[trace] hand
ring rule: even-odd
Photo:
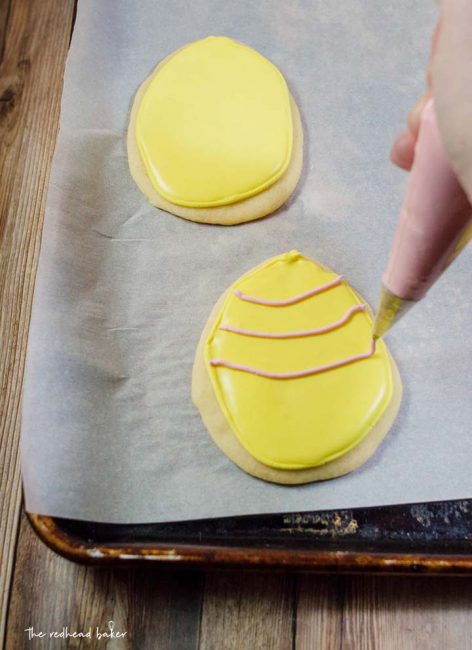
[[[427,69],[427,90],[410,112],[408,120],[408,130],[401,134],[394,143],[391,153],[391,160],[402,169],[410,170],[414,157],[414,148],[418,131],[421,112],[427,100],[433,95],[439,127],[451,165],[472,203],[472,0],[441,0],[441,16],[433,36],[431,51]]]

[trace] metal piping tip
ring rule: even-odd
[[[380,338],[415,304],[415,301],[403,299],[393,293],[383,286],[381,292],[379,306],[376,315],[373,328],[373,337],[375,341]]]

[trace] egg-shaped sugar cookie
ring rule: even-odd
[[[397,368],[383,341],[372,338],[372,317],[369,307],[344,278],[295,250],[268,260],[236,281],[222,296],[211,313],[197,348],[193,372],[192,397],[213,440],[227,456],[245,471],[264,480],[280,483],[295,484],[331,478],[347,473],[364,463],[375,451],[394,421],[400,405],[402,388]]]
[[[301,174],[303,153],[303,136],[299,113],[282,74],[273,63],[250,47],[226,37],[212,36],[184,46],[164,59],[143,83],[136,94],[130,116],[127,144],[130,171],[136,183],[152,204],[175,215],[194,221],[226,225],[236,224],[266,216],[281,206],[293,192]]]

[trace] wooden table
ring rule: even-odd
[[[194,648],[221,650],[287,650],[376,649],[387,650],[453,650],[472,649],[472,581],[468,579],[432,578],[314,576],[269,574],[164,572],[155,570],[98,570],[74,565],[50,552],[36,537],[22,511],[18,452],[20,396],[32,296],[40,243],[46,189],[58,124],[63,71],[74,18],[74,0],[0,0],[0,452],[0,638],[7,650],[26,648],[116,648],[184,650]],[[92,640],[28,639],[27,628],[33,627],[35,632],[61,632],[66,625],[71,633],[92,629]],[[95,638],[95,627],[106,632],[108,621],[115,621],[114,631],[126,632],[126,637],[112,640]]]

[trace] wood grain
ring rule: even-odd
[[[3,60],[4,51],[5,47],[6,33],[10,8],[10,0],[5,0],[0,3],[0,65]]]
[[[31,304],[41,233],[46,183],[57,131],[64,62],[67,51],[74,5],[73,0],[31,2],[27,0],[0,1],[0,319],[0,466],[2,470],[0,481],[0,642],[4,634],[5,618],[16,537],[20,502],[20,480],[18,456],[19,421],[19,406]]]
[[[293,638],[294,594],[294,577],[281,575],[259,574],[234,574],[214,573],[207,576],[202,615],[200,638],[200,650],[291,650]]]
[[[17,558],[10,603],[5,647],[14,649],[59,648],[73,648],[102,649],[106,647],[123,650],[197,650],[204,579],[204,574],[182,572],[161,572],[151,569],[124,570],[96,569],[77,565],[61,558],[51,551],[37,538],[25,516],[22,516]],[[28,634],[24,630],[32,626],[36,632],[60,631],[67,625],[70,632],[86,632],[91,628],[91,639],[51,640],[47,638],[28,640]],[[124,638],[109,640],[97,638],[95,630],[109,631],[108,621],[114,621],[113,631],[127,632]]]
[[[299,576],[297,583],[296,618],[295,637],[297,650],[319,649],[324,650],[337,650],[342,647],[341,643],[342,635],[342,617],[344,602],[344,587],[346,578],[329,576]]]
[[[419,650],[425,648],[429,650],[472,650],[472,580],[468,578],[396,577],[326,577],[304,576],[299,582],[296,634],[296,650],[311,650],[319,648],[323,650]]]

